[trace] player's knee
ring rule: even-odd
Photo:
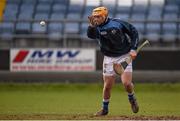
[[[105,83],[104,87],[104,91],[110,91],[112,87],[113,84],[111,83]]]
[[[133,85],[132,82],[126,81],[127,82],[123,82],[123,85],[127,88],[133,87],[131,86]]]
[[[115,79],[114,76],[104,76],[104,90],[107,91],[111,90],[112,87]]]
[[[113,84],[106,84],[105,87],[107,89],[111,89],[112,85]]]

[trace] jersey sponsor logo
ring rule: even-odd
[[[106,35],[108,33],[105,31],[101,31],[100,34],[102,35]]]

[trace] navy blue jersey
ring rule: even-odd
[[[102,53],[107,56],[112,57],[117,57],[127,53],[132,49],[132,50],[136,50],[138,45],[139,40],[138,33],[134,26],[133,26],[127,22],[117,19],[108,18],[108,20],[103,24],[96,27],[93,27],[89,26],[87,32],[87,36],[92,39],[97,39]]]

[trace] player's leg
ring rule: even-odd
[[[136,99],[134,90],[134,86],[132,82],[132,64],[128,65],[128,66],[125,71],[121,76],[121,79],[126,91],[127,91],[128,95],[129,103],[130,101],[131,107],[133,112],[136,113],[139,111],[139,107]]]
[[[113,76],[105,76],[104,74],[103,78],[104,82],[103,93],[103,100],[102,109],[107,111],[108,113],[108,107],[111,95],[111,93],[112,87],[115,81],[115,77]]]
[[[115,78],[113,68],[112,58],[104,56],[106,57],[104,57],[103,68],[103,79],[104,83],[103,90],[103,98],[102,105],[102,109],[95,114],[97,116],[107,115],[108,113],[109,108],[108,110],[109,101],[111,96],[111,90],[113,85],[115,81]]]
[[[107,115],[109,110],[109,108],[108,108],[111,95],[111,90],[113,85],[115,81],[115,77],[113,76],[105,76],[104,74],[103,78],[104,82],[103,91],[103,98],[102,105],[102,109],[95,114],[96,116],[100,116]]]
[[[129,94],[134,93],[134,86],[132,82],[132,72],[124,72],[121,76],[122,84],[124,85],[125,89]]]
[[[115,81],[115,77],[113,76],[103,76],[104,83],[103,90],[103,99],[105,100],[109,100],[111,95],[111,90],[113,85]]]

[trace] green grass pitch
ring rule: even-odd
[[[130,108],[130,105],[127,98],[127,94],[124,90],[123,85],[118,83],[113,87],[112,94],[110,105],[110,112],[108,116],[102,117],[93,117],[93,114],[101,108],[102,94],[102,84],[0,84],[0,119],[111,119],[123,116],[126,117],[141,117],[145,116],[154,117],[160,116],[179,117],[180,115],[180,83],[172,84],[135,84],[136,97],[137,97],[139,103],[140,109],[139,113],[133,114]]]

